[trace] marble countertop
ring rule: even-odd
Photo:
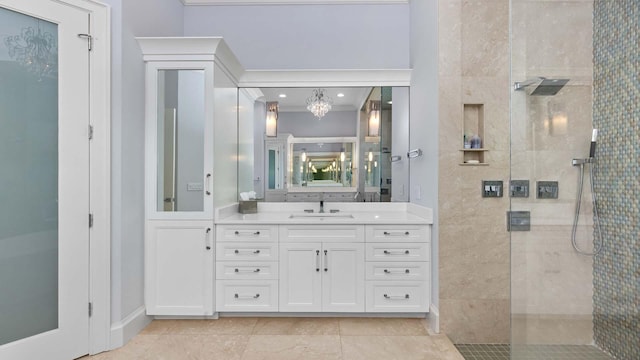
[[[216,224],[321,224],[351,224],[424,225],[433,223],[432,209],[413,204],[401,203],[325,203],[324,208],[325,213],[319,213],[319,204],[315,203],[258,203],[258,213],[252,214],[241,214],[237,212],[237,205],[232,205],[216,210]],[[305,213],[305,209],[314,210],[314,213]],[[338,213],[329,213],[333,209],[338,209]]]

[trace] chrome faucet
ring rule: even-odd
[[[324,201],[321,200],[320,203],[320,208],[319,213],[324,213]]]

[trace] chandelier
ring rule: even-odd
[[[311,96],[306,100],[307,105],[307,109],[312,113],[319,119],[325,115],[330,111],[332,107],[333,101],[330,97],[325,95],[325,89],[314,89]]]
[[[36,29],[29,27],[22,28],[20,35],[9,36],[5,37],[4,42],[8,50],[8,55],[31,73],[37,76],[39,81],[48,76],[53,75],[57,72],[57,41],[51,33],[41,30],[39,23]]]

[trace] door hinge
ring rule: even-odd
[[[88,51],[92,51],[92,48],[93,38],[91,34],[86,34],[80,33],[82,34],[78,34],[79,39],[80,38],[83,38],[88,40]]]
[[[90,301],[88,304],[88,316],[91,317],[92,315],[92,304]]]
[[[89,214],[89,228],[92,228],[93,227],[94,219],[93,214]]]
[[[94,127],[91,125],[89,125],[88,130],[88,136],[89,140],[92,140],[93,138],[94,131]]]

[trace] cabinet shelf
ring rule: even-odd
[[[487,166],[490,164],[486,163],[461,163],[458,165],[463,166]]]

